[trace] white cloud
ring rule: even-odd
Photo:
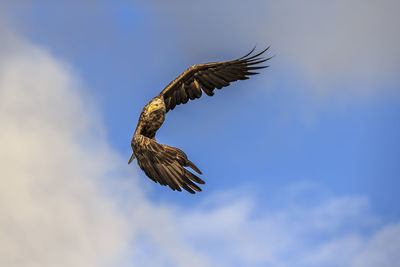
[[[400,223],[384,224],[368,210],[368,200],[358,197],[326,198],[308,205],[294,205],[295,198],[279,210],[268,210],[268,206],[258,202],[246,192],[221,193],[189,210],[170,204],[155,204],[149,201],[137,184],[136,175],[127,172],[126,158],[122,158],[108,145],[99,117],[71,68],[45,51],[9,33],[2,33],[6,45],[0,48],[0,146],[2,150],[0,157],[0,265],[12,267],[37,266],[170,266],[304,266],[390,266],[394,262],[399,262],[398,250],[400,243]],[[302,195],[295,191],[293,186],[287,193],[288,197]]]
[[[126,223],[103,195],[98,184],[114,166],[115,156],[108,150],[104,140],[95,132],[102,130],[94,121],[91,111],[82,98],[73,88],[79,87],[66,66],[56,61],[44,51],[27,43],[8,33],[2,37],[7,40],[7,45],[0,50],[0,139],[2,150],[0,157],[0,210],[2,215],[0,219],[0,266],[103,266],[120,253],[120,248],[128,240],[125,235],[128,230]]]
[[[400,236],[400,224],[394,224],[392,225],[388,225],[373,235],[367,242],[363,244],[363,248],[357,256],[353,259],[354,266],[394,266],[400,262],[400,257],[398,252],[400,251],[400,244],[399,240]]]

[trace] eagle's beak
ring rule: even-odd
[[[135,158],[135,156],[133,152],[128,162],[129,165]]]

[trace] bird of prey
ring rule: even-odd
[[[163,123],[167,112],[174,109],[176,105],[185,104],[190,100],[200,98],[203,92],[209,96],[213,96],[215,88],[220,89],[227,86],[232,82],[239,80],[245,80],[249,78],[248,76],[258,74],[255,70],[265,68],[269,66],[260,66],[259,64],[271,59],[259,57],[270,48],[268,46],[266,49],[254,55],[253,56],[254,48],[244,56],[234,60],[194,65],[190,67],[163,89],[160,94],[153,98],[143,109],[140,115],[137,127],[132,138],[131,145],[133,152],[128,164],[129,164],[136,158],[138,164],[148,177],[155,182],[165,186],[168,185],[171,189],[180,191],[183,189],[193,194],[201,191],[200,187],[196,184],[205,184],[205,182],[187,169],[184,167],[189,167],[199,174],[203,173],[188,159],[186,154],[181,149],[158,143],[155,139],[156,133]]]

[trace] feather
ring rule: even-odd
[[[181,87],[179,91],[181,103],[185,103],[184,104],[188,102],[188,97],[185,91],[185,83],[182,83]]]
[[[196,86],[195,83],[196,80],[194,79],[192,83],[190,84],[190,88],[191,88],[193,92],[195,97],[198,98],[200,98],[202,94],[202,91],[200,87],[201,86]],[[196,84],[198,85],[198,83]]]
[[[212,91],[215,87],[206,79],[201,75],[203,74],[198,74],[200,75],[196,75],[195,78],[196,79],[199,81],[202,86],[203,87],[207,88],[207,89]]]
[[[197,183],[201,184],[205,184],[205,182],[201,179],[189,171],[187,170],[185,170],[185,176],[189,177],[189,178]]]

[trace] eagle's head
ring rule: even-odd
[[[158,97],[157,97],[153,99],[152,99],[147,108],[147,113],[149,114],[155,111],[162,109],[164,109],[164,113],[165,111],[165,104],[163,99]]]

